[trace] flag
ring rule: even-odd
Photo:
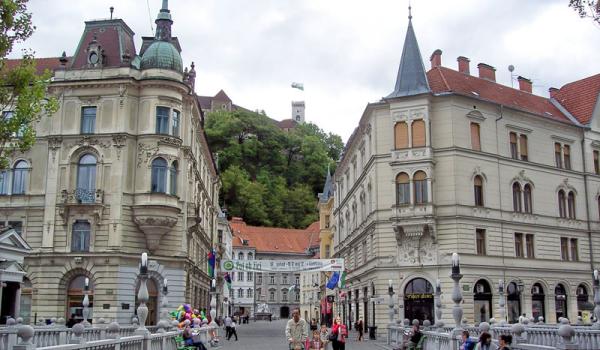
[[[338,282],[338,287],[341,289],[345,288],[346,284],[345,282],[346,276],[346,272],[345,269],[342,273],[340,278]]]
[[[215,271],[216,255],[214,249],[211,249],[208,253],[208,274],[211,279],[215,277]]]
[[[228,286],[228,289],[231,289],[231,285],[232,281],[231,277],[228,272],[225,272],[224,279]]]
[[[326,287],[329,289],[335,289],[335,288],[338,283],[340,275],[339,272],[335,271],[327,283]]]

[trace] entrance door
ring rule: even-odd
[[[521,306],[520,293],[517,286],[515,282],[510,282],[507,287],[507,300],[508,322],[511,323],[517,323],[521,314]]]
[[[544,290],[542,286],[538,283],[533,285],[531,295],[532,293],[532,316],[537,323],[540,317],[545,317],[545,299]]]
[[[288,306],[282,306],[280,309],[280,318],[283,319],[288,319],[290,316],[290,311]]]
[[[483,280],[479,280],[475,285],[474,292],[474,319],[476,324],[483,322],[488,322],[492,315],[492,295],[490,286],[487,281]]]
[[[557,322],[562,317],[567,317],[567,298],[566,291],[565,287],[561,284],[558,284],[555,289],[555,298],[556,314],[556,318]]]
[[[433,287],[428,281],[422,278],[415,278],[408,283],[404,291],[404,299],[405,317],[412,321],[412,320],[417,319],[421,323],[426,319],[433,323],[434,319]]]

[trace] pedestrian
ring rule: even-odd
[[[463,331],[461,336],[462,340],[462,344],[460,346],[460,350],[473,350],[475,346],[475,343],[470,339],[470,335],[468,331],[464,330],[466,331]]]
[[[228,338],[229,341],[232,336],[235,336],[235,341],[238,341],[238,336],[236,330],[236,322],[234,321],[231,322],[229,337]]]
[[[418,323],[415,323],[412,328],[410,333],[410,337],[406,340],[403,343],[402,349],[406,349],[413,350],[418,346],[419,342],[423,336]]]
[[[334,324],[330,336],[332,343],[333,350],[345,350],[346,339],[348,335],[348,331],[346,326],[342,322],[341,317],[337,316],[334,321]]]
[[[364,323],[362,319],[363,318],[359,318],[356,325],[356,330],[359,332],[357,341],[363,341],[364,331]]]
[[[231,332],[231,328],[232,318],[229,316],[227,316],[224,321],[226,334],[225,337],[229,340]]]
[[[510,335],[500,335],[499,340],[499,345],[498,350],[510,350],[510,347],[509,347],[512,342],[512,336]]]
[[[191,328],[189,324],[186,324],[184,330],[182,334],[183,339],[186,346],[191,346],[195,347],[200,350],[207,350],[205,346],[202,342],[195,342],[193,338],[193,334]]]
[[[318,326],[317,321],[313,318],[312,317],[310,324],[310,329],[311,331],[318,330]]]
[[[322,346],[324,350],[328,350],[328,344],[330,343],[329,338],[329,331],[327,327],[327,325],[323,324],[322,326],[321,324],[320,336],[323,346]]]
[[[482,332],[479,338],[479,340],[475,347],[475,350],[492,350],[492,345],[491,347],[492,342],[492,338],[490,334],[486,332]]]
[[[319,330],[313,330],[312,334],[312,338],[309,343],[308,349],[311,350],[324,350],[322,340],[321,342],[320,334]]]
[[[294,350],[305,350],[305,342],[308,337],[308,327],[307,323],[304,319],[300,318],[300,309],[295,307],[292,313],[292,318],[287,323],[285,331],[286,338],[289,344],[289,349]]]

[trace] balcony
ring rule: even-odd
[[[78,213],[86,213],[92,216],[93,220],[96,225],[99,225],[104,209],[104,190],[96,189],[77,188],[73,190],[62,190],[60,199],[57,205],[59,209],[59,214],[62,218],[65,225],[68,224],[70,212],[76,209]]]
[[[181,212],[179,206],[177,197],[162,193],[146,193],[135,195],[133,210],[134,221],[142,232],[145,234],[148,248],[152,253],[159,248],[161,239],[164,235],[171,231],[178,221],[178,217]]]
[[[402,219],[414,218],[419,217],[433,217],[434,213],[434,207],[432,203],[422,203],[424,204],[396,205],[392,206],[392,220],[394,221]]]
[[[432,155],[432,151],[431,147],[420,147],[418,148],[395,149],[391,151],[391,163],[392,165],[399,162],[411,162],[418,161],[427,160],[431,159]]]

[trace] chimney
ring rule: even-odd
[[[463,56],[459,56],[457,59],[458,63],[458,71],[465,74],[469,75],[470,73],[470,67],[469,65],[470,61],[468,58]]]
[[[488,80],[495,82],[495,68],[491,66],[484,63],[479,63],[477,66],[479,70],[479,77]]]
[[[521,76],[518,76],[517,79],[519,83],[519,89],[522,91],[529,92],[527,93],[532,93],[532,84],[531,80]]]
[[[555,98],[556,94],[558,93],[559,89],[554,87],[550,87],[548,91],[549,91],[550,97],[551,98]]]
[[[435,68],[436,67],[441,66],[441,58],[442,52],[440,49],[436,49],[432,54],[430,58],[431,66],[431,68]]]

